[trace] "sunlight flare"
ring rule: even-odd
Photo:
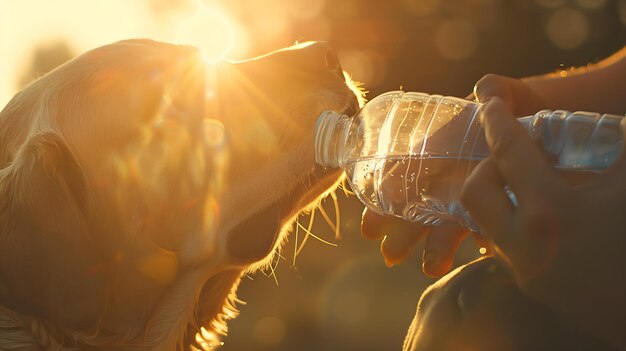
[[[231,22],[224,13],[216,9],[210,8],[198,2],[196,12],[189,18],[181,22],[176,30],[175,39],[178,43],[192,45],[197,47],[200,51],[205,61],[209,63],[216,63],[225,59],[233,48],[235,43],[235,32]]]

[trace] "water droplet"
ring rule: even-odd
[[[370,180],[372,177],[372,172],[367,172],[365,175],[365,179]]]
[[[373,205],[378,206],[378,202],[377,199],[376,194],[372,193],[370,197],[370,201]]]

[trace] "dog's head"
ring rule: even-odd
[[[243,272],[267,258],[276,248],[294,216],[335,184],[341,172],[324,170],[314,165],[312,135],[317,117],[324,109],[356,110],[357,97],[347,84],[334,52],[321,42],[298,46],[240,63],[204,64],[196,48],[139,40],[119,42],[90,51],[36,81],[15,97],[0,114],[0,305],[48,325],[52,332],[74,343],[111,346],[129,343],[171,350],[189,342],[202,325],[218,333],[224,331],[218,322],[232,313],[229,296]]]
[[[434,284],[423,294],[418,305],[417,312],[405,341],[405,351],[438,350],[446,351],[460,350],[614,350],[610,346],[578,329],[544,306],[527,298],[517,287],[511,274],[502,263],[492,257],[479,260],[454,270]]]

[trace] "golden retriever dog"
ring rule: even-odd
[[[508,350],[512,351],[539,350],[589,350],[600,351],[616,349],[602,341],[582,331],[544,306],[527,298],[517,287],[513,277],[503,263],[493,257],[481,259],[455,269],[427,289],[420,299],[417,310],[404,344],[404,351],[447,351],[470,350],[493,351]]]
[[[323,43],[300,45],[245,62],[206,65],[195,48],[142,40],[128,40],[97,48],[63,65],[18,93],[0,113],[0,350],[161,350],[214,349],[226,331],[226,320],[237,315],[235,291],[242,274],[262,266],[280,246],[296,215],[322,198],[338,181],[342,172],[320,168],[314,164],[313,134],[318,114],[327,109],[354,113],[361,98],[357,90],[350,87],[333,51]]]

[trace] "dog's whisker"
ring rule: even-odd
[[[276,250],[276,254],[278,258],[278,259],[282,259],[286,261],[286,259],[280,252],[278,248]]]
[[[317,240],[330,246],[337,247],[335,246],[339,246],[337,244],[323,239],[316,235],[311,232],[308,229],[301,226],[302,229],[305,230],[307,236],[310,236]],[[303,247],[301,244],[301,248]]]
[[[331,198],[332,198],[335,210],[335,237],[337,240],[341,238],[340,229],[341,228],[340,223],[340,210],[338,201],[337,196],[335,191],[331,191],[330,194]]]
[[[309,219],[308,229],[304,228],[298,221],[297,226],[301,228],[305,231],[305,235],[301,243],[296,252],[296,256],[298,256],[304,247],[304,246],[308,240],[315,216],[315,207],[311,212]]]
[[[297,216],[295,220],[296,225],[295,228],[295,233],[294,252],[292,266],[293,267],[297,266],[296,265],[297,253],[298,245],[299,223],[299,216]]]
[[[344,176],[341,180],[341,181],[338,186],[338,188],[342,189],[342,190],[347,198],[348,197],[351,195],[356,195],[355,193],[350,190],[348,185],[346,185],[346,179]]]
[[[42,185],[53,194],[70,191],[67,206],[57,206],[69,210],[75,210],[80,218],[74,218],[74,212],[68,212],[68,224],[63,221],[55,221],[54,225],[72,225],[57,232],[73,231],[74,225],[82,231],[82,225],[91,225],[91,217],[84,219],[81,206],[85,206],[95,214],[102,209],[108,214],[109,209],[115,209],[115,216],[104,216],[103,222],[92,223],[99,227],[110,229],[109,220],[115,225],[110,234],[124,239],[126,235],[134,235],[134,226],[138,217],[139,232],[145,233],[146,240],[127,246],[126,240],[115,240],[109,244],[108,230],[97,231],[97,235],[107,235],[101,240],[117,252],[125,252],[124,258],[116,254],[112,263],[95,256],[84,261],[85,267],[77,267],[77,272],[93,268],[95,273],[86,277],[97,284],[85,286],[78,280],[71,287],[51,284],[44,285],[41,294],[49,294],[55,298],[45,301],[46,305],[32,317],[24,316],[23,320],[15,320],[11,317],[10,323],[31,323],[30,330],[26,330],[43,349],[61,349],[60,343],[68,338],[67,349],[80,348],[106,350],[161,348],[169,350],[213,350],[223,344],[220,339],[227,334],[227,321],[238,315],[237,304],[246,304],[235,296],[240,280],[245,277],[254,280],[250,272],[259,271],[267,277],[271,276],[278,286],[277,269],[282,259],[288,261],[281,253],[281,246],[286,243],[288,232],[293,230],[292,223],[296,223],[296,236],[294,247],[293,266],[310,236],[332,247],[337,245],[312,234],[316,205],[328,224],[335,232],[335,237],[339,237],[339,210],[335,208],[335,222],[331,218],[328,212],[321,207],[321,196],[326,197],[331,191],[330,176],[336,176],[335,171],[319,169],[313,163],[311,157],[301,158],[302,150],[311,153],[310,125],[316,117],[312,112],[327,108],[340,111],[356,111],[354,95],[348,92],[344,84],[333,76],[331,80],[318,79],[323,76],[311,71],[311,81],[308,72],[299,72],[302,67],[299,63],[304,56],[296,51],[284,54],[292,57],[278,68],[286,74],[283,85],[268,81],[267,85],[251,78],[242,70],[228,64],[218,73],[216,67],[208,67],[203,64],[196,65],[197,55],[193,54],[187,55],[187,48],[173,59],[170,66],[170,55],[172,48],[167,44],[160,50],[162,43],[134,42],[123,42],[97,50],[94,57],[108,57],[108,52],[112,52],[111,60],[100,61],[93,71],[80,69],[74,71],[76,65],[84,65],[85,69],[91,69],[91,56],[76,60],[41,80],[14,101],[12,107],[7,110],[0,111],[0,133],[5,137],[0,148],[0,162],[13,162],[13,155],[20,155],[20,160],[38,162],[40,154],[32,155],[28,152],[17,152],[22,149],[30,151],[31,139],[30,132],[49,132],[50,136],[56,136],[56,123],[48,123],[50,118],[63,108],[63,121],[68,123],[68,129],[52,144],[61,150],[51,150],[53,157],[51,163],[57,164],[57,155],[64,155],[57,171],[49,177],[36,177],[31,179],[51,181],[60,188],[52,189],[47,183]],[[287,187],[279,189],[279,201],[265,203],[260,199],[258,208],[250,208],[250,215],[255,217],[236,218],[240,211],[230,212],[221,206],[222,194],[228,201],[231,194],[223,194],[223,180],[248,168],[228,167],[224,166],[231,161],[227,154],[240,142],[246,146],[252,146],[250,156],[258,157],[258,163],[270,163],[284,159],[286,163],[274,172],[263,174],[258,178],[273,185],[278,180]],[[240,233],[256,235],[255,231],[247,231],[248,219],[269,214],[277,214],[280,224],[289,223],[278,228],[264,220],[258,231],[275,235],[276,241],[270,252],[266,246],[253,248],[259,250],[259,256],[256,251],[248,257],[242,257],[242,264],[232,267],[228,252],[213,257],[214,247],[221,247],[222,242],[235,238],[229,245],[249,245],[248,241],[239,237]],[[168,284],[153,285],[151,281],[145,286],[146,279],[134,279],[134,270],[135,260],[130,260],[136,252],[139,260],[163,274],[162,264],[171,269],[172,262],[188,262],[189,269],[175,269],[176,279],[162,279]],[[115,108],[121,111],[119,118],[108,119],[106,124],[100,123],[99,114],[93,114],[95,124],[91,125],[91,113],[83,114],[82,108],[89,108],[91,96],[110,99]],[[95,331],[81,331],[74,335],[66,334],[62,328],[46,324],[48,306],[52,306],[51,312],[62,321],[85,320],[96,325]],[[70,94],[56,96],[56,80],[80,76],[88,79],[91,71],[93,75],[84,89],[77,90],[76,93],[88,92],[87,96]],[[58,262],[48,260],[47,255],[42,255],[41,260],[33,269],[72,274],[72,270],[66,271],[62,265],[73,263],[74,258],[70,255]],[[14,136],[9,135],[20,123],[13,123],[13,114],[26,124],[29,120],[43,129],[26,127],[23,134],[16,134],[19,140],[29,134],[28,145],[13,141]],[[62,310],[63,297],[56,301],[56,296],[77,294],[85,295],[85,304],[69,310]],[[241,192],[233,194],[233,199],[263,197],[266,193],[266,186],[248,187],[245,183]],[[88,305],[92,302],[103,303],[107,318],[92,321]],[[140,82],[129,92],[124,85],[132,85],[144,70],[150,74],[150,89],[144,93]],[[179,256],[153,246],[151,241],[160,242],[170,231],[172,240],[167,236],[172,252],[181,252]],[[239,90],[245,91],[243,103],[234,110],[229,107],[231,93],[238,97]],[[233,226],[234,235],[216,229],[218,219],[241,226]],[[26,277],[33,276],[30,266],[19,263],[10,269]],[[302,224],[295,213],[305,207],[311,210],[308,226]],[[362,105],[363,97],[359,85],[346,76],[346,81]],[[24,99],[39,95],[40,90],[45,92],[40,104],[23,103]],[[23,295],[24,299],[39,298],[30,285],[24,285],[28,291]],[[250,120],[257,129],[248,129],[237,119],[252,116]],[[90,138],[74,138],[68,134],[76,132],[94,132]],[[13,221],[13,211],[22,211],[27,204],[21,204],[3,215]],[[82,245],[82,241],[75,241],[90,256],[92,250],[98,251],[98,246]],[[24,198],[34,203],[40,198],[24,188]],[[283,96],[284,84],[289,87],[306,87],[306,89],[290,91],[288,95]],[[87,174],[96,174],[93,184],[85,178],[86,183],[82,185],[83,171]],[[15,231],[6,235],[19,235],[22,228],[31,229],[30,225],[16,225]],[[129,58],[157,55],[155,60],[142,61]],[[218,99],[217,76],[221,79],[228,80],[228,84],[221,85]],[[65,176],[72,181],[72,189],[65,189]],[[0,331],[0,345],[10,339]],[[7,173],[0,171],[0,181],[8,180]],[[146,299],[135,299],[135,292],[145,294]],[[24,185],[28,182],[31,172],[24,172]],[[106,289],[89,290],[91,286],[98,287],[101,282]],[[126,76],[125,68],[134,69],[138,71]],[[106,267],[114,263],[115,269],[101,269],[103,263]],[[251,141],[248,132],[259,131]],[[67,143],[61,136],[66,134],[73,143]],[[45,84],[51,84],[50,89],[38,89]],[[273,89],[275,85],[280,93],[277,99]],[[46,224],[49,217],[47,211],[42,219]],[[129,147],[138,141],[142,148]],[[73,148],[83,150],[83,145],[86,150],[73,154]],[[242,164],[249,162],[244,151]],[[41,283],[33,279],[33,286],[40,287]],[[102,145],[102,149],[90,149],[94,145]],[[59,91],[65,91],[64,83],[59,85]],[[54,231],[58,228],[41,228],[37,229]],[[244,197],[245,190],[256,188]],[[334,203],[337,208],[336,195],[332,193]],[[26,220],[40,220],[29,215]],[[5,306],[0,306],[0,320]],[[97,144],[91,143],[91,138],[97,138]],[[252,67],[263,60],[251,62]],[[185,222],[186,226],[179,226],[178,221]],[[75,116],[72,109],[79,105]],[[82,86],[72,80],[72,86]],[[54,104],[44,104],[49,98]],[[47,162],[41,168],[49,170]],[[97,103],[96,108],[108,107]],[[15,286],[21,287],[23,282],[19,281]],[[52,235],[45,235],[46,238],[55,239]],[[298,80],[292,83],[287,77]],[[128,227],[130,232],[119,230]],[[147,275],[141,278],[156,279]],[[315,201],[310,199],[315,196],[320,197]],[[33,213],[40,208],[33,206]],[[324,73],[329,67],[321,67]],[[84,264],[79,257],[78,265]],[[256,67],[277,67],[272,65]],[[304,237],[298,232],[304,230]],[[65,145],[69,148],[66,156]],[[22,293],[17,290],[15,297]],[[131,313],[134,318],[126,318]],[[157,159],[164,162],[152,162]],[[48,209],[42,203],[41,208]],[[75,279],[84,279],[79,275]],[[31,318],[38,322],[29,322]],[[73,123],[76,118],[80,123]],[[53,341],[58,336],[59,342]],[[8,198],[0,196],[0,200]],[[73,72],[82,74],[68,74]],[[144,256],[151,260],[144,260]]]
[[[327,213],[324,209],[320,201],[317,208],[320,210],[321,215],[322,215],[326,222],[330,227],[336,234],[335,236],[337,237],[338,229],[338,228],[331,220]]]
[[[277,286],[279,286],[279,284],[278,279],[276,274],[276,270],[279,260],[278,258],[274,259],[274,258],[272,259],[277,261],[276,262],[275,264],[271,263],[267,266],[270,270],[268,277],[273,277],[274,280]],[[274,250],[277,252],[277,249]]]

